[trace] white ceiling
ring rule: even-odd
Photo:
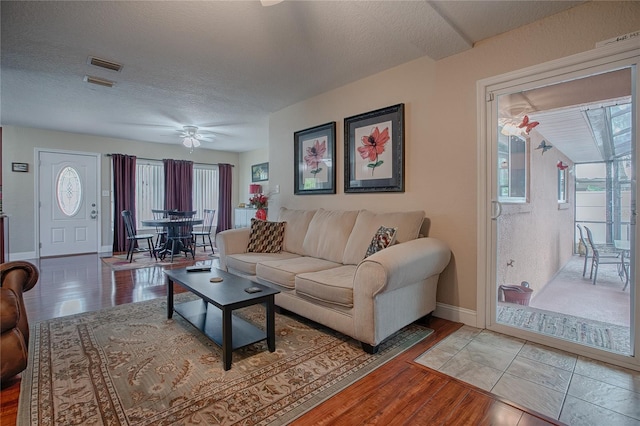
[[[242,152],[267,146],[269,114],[292,104],[424,55],[436,60],[470,49],[476,42],[573,7],[583,1],[287,1],[264,8],[259,1],[43,1],[1,1],[1,99],[0,124],[31,127],[163,143],[177,143],[183,125],[196,125],[208,139],[202,143],[205,148]],[[124,64],[121,72],[101,69],[86,63],[90,55]],[[113,89],[94,85],[82,81],[85,74],[115,81]]]

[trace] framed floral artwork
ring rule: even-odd
[[[344,119],[345,166],[344,179],[344,193],[377,192],[404,192],[404,104],[399,104]]]
[[[331,122],[315,127],[294,132],[294,194],[300,195],[307,194],[336,194],[335,146],[336,122]]]

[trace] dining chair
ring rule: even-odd
[[[157,257],[153,241],[154,235],[152,234],[138,234],[130,211],[124,209],[121,214],[124,220],[128,243],[127,258],[131,264],[133,257],[133,253],[137,250],[138,252],[149,251],[152,256],[157,260]],[[147,240],[148,249],[136,248],[137,242],[141,240]]]
[[[165,227],[161,226],[156,226],[155,228],[156,236],[156,240],[155,245],[156,249],[162,246],[166,243],[167,231]],[[170,210],[158,209],[152,209],[152,214],[154,219],[159,219],[168,218]]]
[[[195,247],[203,247],[203,249],[206,253],[207,244],[211,247],[212,253],[214,250],[211,235],[213,224],[215,216],[215,210],[209,209],[203,209],[203,214],[204,212],[202,229],[198,231],[192,231]],[[197,240],[199,236],[202,237],[202,243],[198,243]],[[205,238],[208,238],[208,244],[205,240]]]
[[[594,242],[592,232],[587,226],[583,226],[587,234],[587,240],[592,252],[592,259],[590,277],[593,281],[593,285],[596,285],[598,270],[600,264],[614,264],[618,266],[618,271],[620,274],[621,268],[625,267],[623,263],[625,260],[620,258],[619,254],[611,254],[601,253],[599,248]]]
[[[180,219],[182,218],[189,217],[193,218],[197,212],[198,211],[183,211],[177,210],[173,209],[175,210],[169,210],[168,212],[169,218],[174,219]]]
[[[167,234],[167,248],[171,254],[171,262],[173,262],[174,255],[179,252],[184,252],[186,257],[190,252],[195,261],[195,251],[193,235],[193,219],[197,211],[169,211],[169,217],[174,220],[179,220],[180,224],[172,227],[172,231]]]

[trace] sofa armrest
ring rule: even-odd
[[[426,279],[434,275],[440,274],[449,263],[451,255],[449,247],[443,242],[434,238],[426,237],[394,245],[378,252],[366,258],[360,262],[357,268],[354,280],[354,295],[363,292],[373,297],[380,293],[397,289]]]
[[[226,256],[234,254],[246,253],[249,242],[251,228],[239,228],[235,229],[231,229],[221,232],[216,235],[216,246],[219,251],[219,256],[221,269],[227,271]]]

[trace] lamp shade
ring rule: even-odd
[[[249,189],[250,194],[259,194],[262,192],[262,188],[260,184],[250,184]]]

